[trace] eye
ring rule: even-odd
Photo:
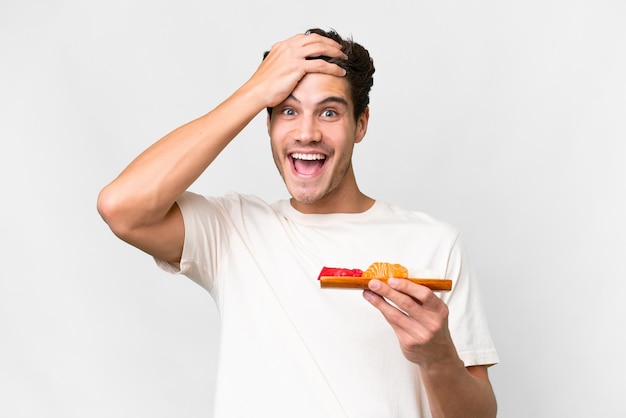
[[[294,109],[292,108],[285,108],[280,112],[284,115],[289,116],[294,116],[296,113]]]
[[[322,116],[331,118],[337,116],[337,112],[331,109],[327,109],[322,112]]]

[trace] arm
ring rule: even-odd
[[[307,60],[306,57],[322,56],[345,57],[338,44],[330,39],[315,34],[307,35],[297,35],[272,47],[270,53],[250,79],[231,96],[207,114],[178,128],[154,144],[141,154],[114,180],[101,191],[98,197],[98,211],[116,235],[127,242],[159,258],[175,262],[180,260],[184,236],[184,227],[181,213],[175,201],[204,171],[219,154],[254,117],[265,108],[277,105],[290,94],[304,75],[309,72],[320,72],[343,77],[345,71],[338,66],[322,60]]]
[[[402,351],[408,360],[417,364],[424,382],[432,413],[435,418],[471,417],[484,418],[492,418],[496,416],[496,401],[485,366],[466,367],[458,356],[450,335],[447,324],[448,308],[430,289],[401,279],[390,279],[387,284],[374,279],[369,282],[369,290],[364,291],[364,297],[380,311],[392,327],[398,337]],[[385,300],[386,299],[394,303],[397,308]]]

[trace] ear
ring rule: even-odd
[[[355,138],[354,142],[357,143],[361,142],[367,131],[368,124],[369,118],[369,107],[367,107],[357,120],[356,127]]]

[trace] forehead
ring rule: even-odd
[[[351,98],[349,84],[345,78],[326,74],[312,73],[307,73],[301,80],[293,91],[290,97],[303,104],[310,105],[321,103],[331,97],[343,99],[347,103],[349,108],[352,109],[353,105]]]

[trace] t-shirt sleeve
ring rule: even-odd
[[[213,288],[216,275],[219,266],[217,261],[223,253],[227,247],[228,234],[226,230],[228,224],[224,199],[218,198],[205,197],[191,192],[185,192],[177,201],[183,217],[185,234],[181,259],[180,263],[174,264],[155,258],[157,265],[164,270],[174,274],[181,274],[188,277],[209,291]]]
[[[477,281],[473,275],[461,241],[457,234],[450,253],[446,277],[453,279],[454,286],[451,292],[443,294],[442,298],[449,308],[449,325],[451,334],[460,358],[464,361],[466,367],[476,365],[490,365],[498,363],[499,359],[488,327],[487,319]]]

